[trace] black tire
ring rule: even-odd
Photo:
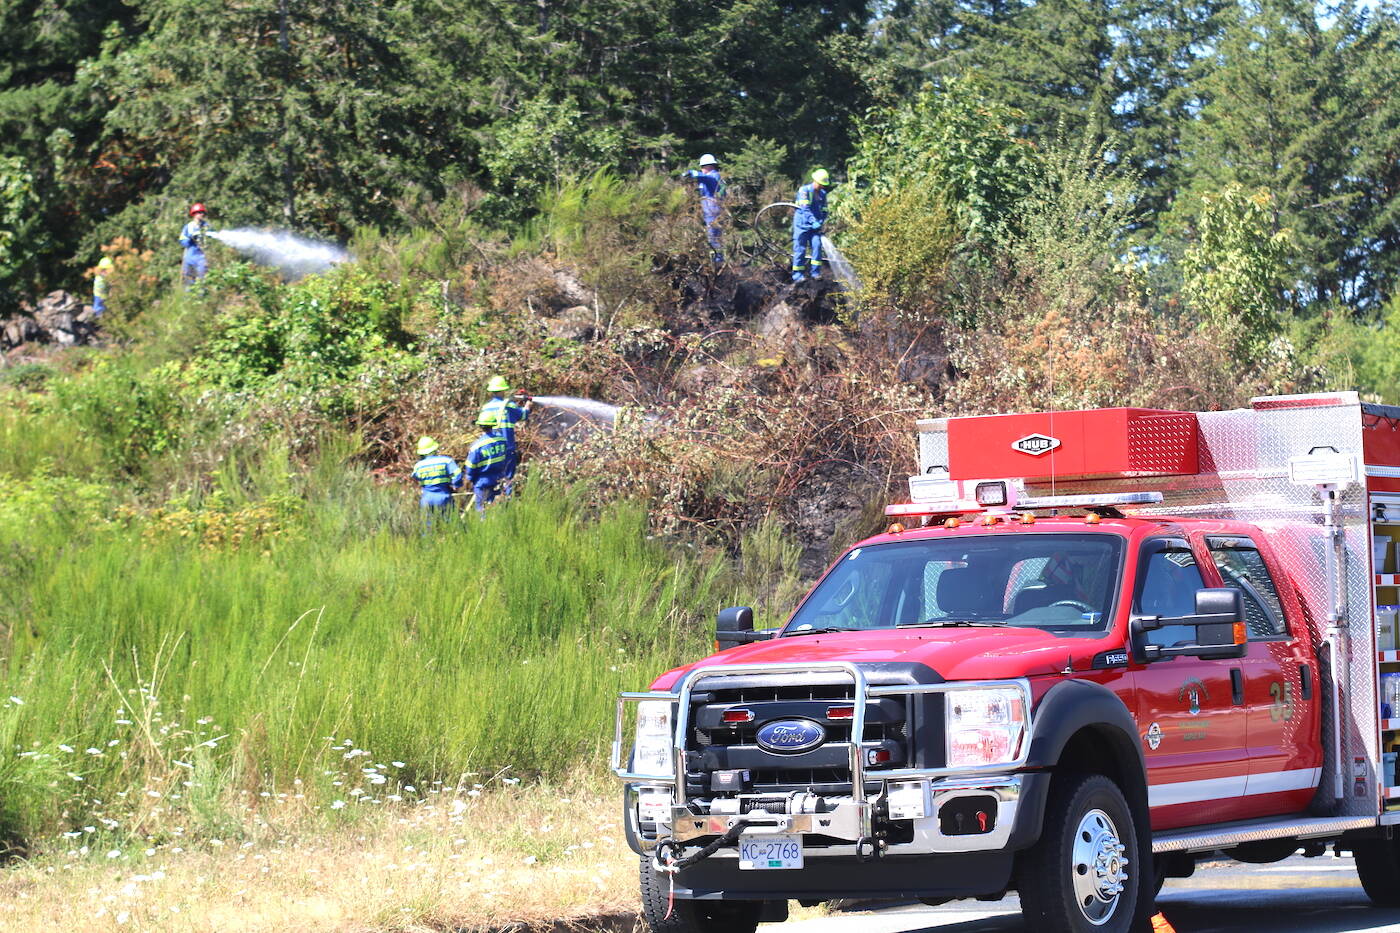
[[[642,917],[651,933],[755,933],[764,904],[760,901],[701,901],[676,898],[668,907],[670,884],[668,876],[653,869],[650,856],[643,855],[640,860],[639,868]]]
[[[1385,907],[1400,907],[1400,839],[1373,838],[1357,841],[1352,847],[1359,879],[1368,897],[1374,905]]]
[[[1147,896],[1142,878],[1144,868],[1148,885],[1154,882],[1148,859],[1139,858],[1136,829],[1132,814],[1120,789],[1109,778],[1094,774],[1068,774],[1057,776],[1052,785],[1040,840],[1018,860],[1016,882],[1027,927],[1040,933],[1127,933],[1132,930],[1141,897]]]

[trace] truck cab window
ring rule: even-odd
[[[1248,537],[1219,537],[1207,539],[1211,554],[1225,585],[1239,588],[1243,593],[1247,628],[1250,639],[1261,639],[1288,635],[1277,588],[1257,547]]]
[[[849,555],[830,574],[819,592],[809,601],[810,611],[808,615],[811,627],[855,630],[878,627],[882,608],[898,597],[892,586],[894,569],[890,564],[878,561],[861,561],[862,551],[858,550]]]
[[[1195,593],[1206,586],[1193,554],[1183,541],[1179,546],[1172,546],[1150,553],[1141,565],[1134,610],[1134,614],[1175,617],[1195,615]],[[1194,642],[1197,636],[1196,627],[1189,625],[1169,625],[1147,633],[1147,643],[1165,647]]]
[[[947,624],[1003,625],[1041,629],[1065,635],[1100,635],[1109,622],[1122,571],[1123,540],[1115,534],[1054,534],[979,537],[972,539],[922,539],[859,548],[837,563],[793,616],[786,633],[834,628],[858,629]]]

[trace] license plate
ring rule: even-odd
[[[803,865],[803,854],[802,837],[798,835],[776,835],[741,835],[739,842],[739,866],[741,870],[801,869]]]

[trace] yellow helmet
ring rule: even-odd
[[[812,173],[811,177],[813,182],[824,186],[828,185],[829,181],[829,173],[823,168],[817,168]]]
[[[423,436],[418,440],[417,447],[417,453],[421,456],[428,456],[436,452],[439,448],[438,443],[432,438],[428,436]]]
[[[491,378],[487,385],[487,391],[494,393],[499,392],[508,392],[510,389],[510,385],[507,379],[502,376],[498,375]]]
[[[498,425],[498,417],[496,411],[492,409],[483,409],[478,417],[477,424],[484,427],[493,428]]]
[[[112,259],[109,257],[104,257],[98,262],[97,267],[104,270],[113,268],[114,264]]]

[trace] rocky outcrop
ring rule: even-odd
[[[61,347],[93,343],[97,333],[91,307],[82,304],[77,297],[66,291],[59,290],[50,293],[34,305],[24,302],[17,313],[0,319],[0,351],[11,353],[32,344],[53,344]]]

